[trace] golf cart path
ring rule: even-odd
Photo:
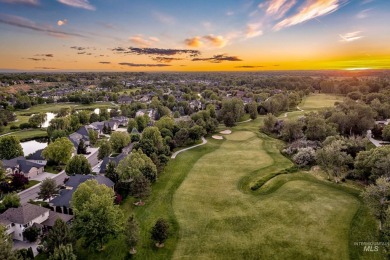
[[[207,141],[203,136],[202,139],[202,143],[200,144],[195,145],[190,147],[179,150],[172,154],[171,158],[174,159],[175,159],[178,154],[180,153],[194,148],[205,144],[207,143]]]

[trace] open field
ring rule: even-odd
[[[312,111],[317,111],[323,108],[328,107],[333,107],[335,102],[340,101],[342,101],[343,97],[343,96],[334,95],[326,94],[312,94],[303,99],[303,100],[299,106],[299,108],[305,111],[298,111],[300,110],[289,112],[287,113],[287,117],[290,118],[296,118],[304,114],[305,113]],[[284,112],[283,114],[279,117],[284,117]]]

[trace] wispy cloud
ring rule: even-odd
[[[52,54],[37,54],[33,56],[38,56],[51,58],[55,56]]]
[[[39,4],[39,0],[0,0],[0,2],[12,4],[22,4],[27,5],[38,6]]]
[[[111,62],[104,61],[102,61],[98,63],[102,64],[111,64]]]
[[[67,24],[68,22],[68,20],[66,19],[62,19],[64,20],[58,20],[57,23],[58,26],[62,26]]]
[[[166,57],[162,57],[158,56],[160,57],[153,57],[152,60],[159,62],[165,63],[169,63],[173,61],[175,61],[184,60],[181,58]]]
[[[228,16],[233,16],[235,13],[232,11],[227,11],[226,14]]]
[[[369,9],[365,9],[359,12],[356,16],[356,18],[361,19],[367,18],[369,15],[370,10],[371,12],[371,8],[367,8]]]
[[[26,58],[33,61],[44,61],[47,59],[41,58]]]
[[[276,32],[277,31],[283,28],[288,27],[305,22],[312,19],[325,15],[329,14],[339,9],[343,1],[344,0],[306,0],[306,2],[300,7],[298,12],[284,19],[276,24],[273,28]]]
[[[56,0],[59,2],[66,5],[77,8],[80,8],[93,11],[97,9],[92,5],[90,4],[88,0]]]
[[[262,8],[266,8],[266,13],[269,15],[273,15],[279,18],[283,17],[296,3],[296,0],[270,0],[264,4],[260,4],[259,7]]]
[[[45,25],[41,25],[34,22],[28,19],[18,16],[13,15],[3,14],[0,13],[0,23],[1,23],[21,28],[29,29],[31,30],[45,33],[51,36],[63,38],[66,37],[73,37],[73,36],[86,38],[85,37],[85,36],[77,33],[73,33],[60,31],[52,28],[52,27]]]
[[[51,70],[55,70],[59,68],[51,67],[35,67],[35,69]]]
[[[171,25],[175,23],[175,18],[167,14],[161,12],[155,11],[153,11],[152,14],[153,18],[162,23]]]
[[[261,24],[259,23],[255,24],[248,24],[245,32],[246,38],[251,38],[259,36],[263,34],[263,31],[261,29]]]
[[[134,35],[136,36],[131,36],[129,39],[132,43],[139,47],[149,47],[153,45],[155,43],[159,42],[159,39],[156,37],[150,37],[146,38],[142,35]]]
[[[260,66],[262,65],[257,66],[247,65],[243,65],[241,66],[235,66],[235,68],[245,68],[243,69],[248,68],[250,69],[251,68],[262,68],[266,66]]]
[[[191,57],[195,57],[201,54],[200,53],[200,52],[196,50],[180,49],[170,49],[150,48],[140,48],[130,47],[126,49],[121,47],[116,47],[118,48],[111,49],[115,52],[121,53],[125,53],[139,55],[145,55],[156,56],[154,55],[161,56],[169,56],[187,54]]]
[[[351,32],[341,35],[343,34],[339,34],[339,38],[340,37],[342,42],[350,42],[358,40],[364,37],[361,34],[360,36],[361,32],[362,31],[354,31],[356,32]]]
[[[242,59],[241,59],[236,56],[228,56],[225,54],[222,54],[218,55],[214,55],[213,57],[207,58],[193,58],[192,61],[207,61],[213,63],[220,63],[224,61],[242,61]]]
[[[167,67],[172,65],[166,64],[138,64],[134,63],[122,62],[123,63],[119,63],[117,64],[131,67]]]

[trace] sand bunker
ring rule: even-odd
[[[223,130],[225,131],[221,131],[220,134],[223,134],[228,135],[232,133],[232,131],[230,130]]]
[[[213,135],[212,138],[214,139],[221,140],[224,138],[221,136],[217,135]]]

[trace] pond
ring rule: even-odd
[[[94,113],[99,115],[100,113],[100,108],[95,108],[97,109],[94,109],[93,113],[94,111]],[[111,110],[111,108],[108,108],[107,111],[110,112]]]
[[[44,123],[42,125],[43,128],[47,128],[48,127],[51,120],[55,118],[56,114],[51,112],[46,112],[46,119]],[[32,116],[35,114],[31,115]]]
[[[24,155],[25,156],[26,156],[35,152],[41,149],[42,149],[46,148],[48,144],[47,141],[43,142],[40,142],[36,140],[30,140],[32,141],[21,142],[21,145],[23,149]]]

